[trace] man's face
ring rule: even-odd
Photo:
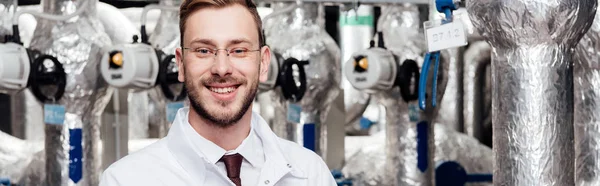
[[[257,27],[250,12],[240,5],[233,5],[223,8],[205,8],[195,12],[188,17],[184,34],[183,49],[177,49],[176,53],[179,69],[179,81],[184,82],[187,89],[192,108],[203,118],[220,127],[228,127],[240,120],[249,110],[257,91],[259,81],[265,81],[267,77],[268,67],[270,60],[270,52],[268,47],[260,47],[259,43]],[[212,49],[226,49],[239,51],[246,49],[245,55],[237,55],[232,53],[228,56],[228,52],[224,50],[216,51]],[[209,55],[212,51],[217,52],[217,56]]]

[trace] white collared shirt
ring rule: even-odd
[[[136,185],[153,186],[163,185],[167,186],[235,186],[227,177],[224,166],[220,166],[217,161],[226,153],[223,149],[212,148],[208,140],[203,141],[201,136],[193,130],[188,121],[189,108],[183,108],[178,111],[176,118],[166,137],[143,149],[127,156],[112,164],[103,174],[99,186],[132,186]],[[277,137],[270,129],[267,123],[257,114],[253,112],[251,124],[253,131],[235,151],[243,155],[245,160],[242,164],[241,177],[243,186],[336,186],[335,181],[322,158],[313,152],[295,143]],[[262,160],[260,154],[264,154]]]
[[[240,177],[243,185],[257,185],[261,170],[265,161],[265,156],[263,151],[262,142],[255,133],[253,124],[251,124],[251,128],[249,134],[236,149],[227,151],[210,141],[200,135],[192,134],[187,134],[193,136],[192,142],[198,144],[203,147],[201,150],[209,162],[216,165],[221,173],[227,178],[227,171],[225,165],[222,161],[219,161],[222,156],[234,154],[238,153],[244,157],[240,171]],[[187,129],[195,133],[195,132],[191,126]]]

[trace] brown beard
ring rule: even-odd
[[[233,78],[230,76],[224,78],[216,76],[212,76],[206,80],[200,81],[203,83],[196,84],[191,81],[192,78],[186,77],[185,84],[187,88],[187,92],[191,107],[193,108],[198,115],[207,120],[212,124],[218,127],[223,128],[227,128],[238,122],[244,115],[248,110],[253,102],[257,92],[258,84],[258,77],[253,81],[248,84],[249,89],[247,93],[243,98],[242,106],[239,111],[230,117],[225,116],[221,117],[209,113],[205,105],[202,104],[202,99],[199,94],[199,86],[205,86],[206,84],[219,82],[220,83],[231,82],[240,83],[244,81]],[[222,102],[221,105],[226,107],[227,103],[226,102]]]

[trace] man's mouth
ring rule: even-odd
[[[225,94],[233,92],[238,89],[237,88],[241,85],[230,85],[226,86],[207,86],[208,89],[213,92],[220,94]]]

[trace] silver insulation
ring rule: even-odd
[[[466,134],[480,140],[482,139],[482,131],[485,118],[484,113],[486,109],[485,94],[486,96],[486,70],[491,64],[491,47],[486,41],[479,41],[471,44],[464,54],[464,77],[463,81],[464,87],[464,108],[463,112],[464,118],[464,130]]]
[[[416,152],[416,131],[415,127],[416,123],[410,121],[407,115],[409,106],[404,102],[400,96],[399,89],[396,88],[390,91],[383,92],[377,95],[378,99],[386,107],[386,124],[385,161],[384,171],[383,175],[385,179],[381,181],[380,185],[433,185],[434,169],[435,161],[431,153],[429,158],[429,166],[426,172],[422,173],[416,166],[417,159]],[[419,30],[420,19],[419,18],[419,12],[416,6],[409,4],[402,4],[402,5],[382,7],[382,14],[379,20],[379,26],[378,30],[382,32],[386,43],[386,47],[396,55],[399,63],[403,63],[407,59],[411,59],[416,61],[422,65],[423,59],[422,55],[426,52],[424,40]],[[439,103],[444,96],[444,92],[448,83],[449,66],[451,57],[448,52],[442,52],[442,56],[437,79],[438,83],[437,100]],[[434,123],[438,114],[439,107],[433,109],[430,107],[425,112],[421,112],[421,120],[427,120],[431,123]],[[429,127],[428,151],[435,153],[436,149],[434,138],[435,134],[434,127]],[[429,75],[428,82],[432,82],[433,75]],[[431,95],[431,89],[428,89],[427,95]],[[433,64],[430,70],[433,73]]]
[[[67,84],[64,96],[58,103],[65,106],[66,112],[64,125],[45,125],[46,141],[46,185],[95,185],[99,183],[101,161],[98,145],[101,144],[99,133],[101,114],[109,100],[107,96],[113,93],[100,78],[97,71],[103,47],[111,43],[110,38],[103,32],[104,28],[96,17],[96,0],[42,0],[42,8],[44,13],[63,15],[73,13],[79,8],[87,9],[81,16],[65,21],[53,21],[38,19],[38,25],[31,43],[31,48],[56,57],[63,65],[67,74]],[[83,176],[81,182],[74,184],[69,178],[68,168],[69,160],[69,129],[75,129],[80,127],[83,132],[82,144],[83,148]],[[80,7],[84,1],[89,1],[87,7]]]
[[[462,82],[463,76],[463,59],[464,47],[460,47],[458,48],[453,48],[443,51],[447,52],[446,58],[449,62],[448,75],[448,83],[444,93],[445,95],[440,104],[439,113],[436,119],[439,123],[445,123],[448,127],[460,132],[463,132],[463,122],[464,118],[462,113],[463,107],[463,86]],[[467,15],[465,10],[461,9],[454,12],[453,11],[454,19],[463,23],[467,29],[468,39],[475,37],[469,26],[471,21],[465,18]],[[440,21],[446,17],[442,14],[436,11],[434,19],[436,21]]]
[[[180,46],[179,17],[179,12],[175,11],[162,11],[154,31],[149,40],[155,48],[161,49],[166,54],[174,54],[176,48]],[[149,107],[149,119],[150,137],[160,138],[166,136],[167,132],[170,127],[170,124],[167,120],[166,105],[174,100],[166,100],[162,92],[159,87],[158,87],[148,91],[150,103],[148,103]],[[160,5],[179,6],[182,0],[161,0]]]
[[[127,17],[117,8],[109,4],[102,2],[97,2],[97,16],[100,21],[103,25],[107,34],[110,38],[113,44],[118,44],[133,43],[133,35],[139,35],[140,33],[138,25],[134,25],[132,21]]]
[[[596,17],[590,29],[579,43],[575,54],[576,58],[574,65],[574,97],[575,155],[575,184],[579,186],[587,186],[600,185],[600,148],[599,144],[600,138],[600,55],[599,51],[600,49],[600,12],[596,12]]]
[[[340,91],[340,86],[341,71],[339,62],[340,60],[340,50],[336,43],[318,23],[319,15],[319,9],[317,3],[303,3],[301,6],[290,12],[282,14],[278,22],[269,23],[271,32],[267,34],[270,38],[266,38],[273,51],[279,53],[285,58],[293,57],[299,60],[307,60],[311,63],[304,66],[306,71],[307,85],[307,90],[302,99],[298,104],[302,109],[300,124],[315,123],[317,132],[316,135],[317,144],[314,150],[325,160],[327,155],[326,149],[327,139],[327,126],[324,122],[331,104]],[[274,5],[274,11],[293,5],[292,3],[278,3]]]
[[[384,147],[387,142],[383,131],[368,137],[361,137],[360,141],[368,144],[357,150],[353,155],[346,159],[346,163],[342,171],[345,176],[353,179],[353,185],[358,186],[404,186],[423,185],[418,175],[420,173],[416,166],[416,143],[414,139],[416,138],[416,129],[413,124],[412,127],[407,126],[403,127],[406,131],[406,137],[413,137],[409,141],[403,142],[403,146],[396,149],[407,148],[412,150],[398,151],[403,156],[399,156],[403,161],[410,162],[399,167],[407,174],[399,182],[390,184],[389,181],[390,177],[386,176],[386,152]],[[468,173],[491,173],[493,169],[493,153],[491,149],[481,144],[476,140],[466,135],[447,128],[445,124],[436,123],[435,128],[435,143],[437,147],[435,155],[435,162],[450,161],[455,161],[465,168]],[[347,137],[348,144],[355,140],[349,139],[355,137]],[[403,118],[408,117],[407,113],[403,113],[400,117]],[[492,185],[491,184],[478,184],[477,185]],[[466,184],[469,185],[475,185],[477,184]]]
[[[17,9],[16,4],[17,6],[16,0],[0,0],[0,36],[8,35],[12,34],[12,19]],[[4,38],[0,38],[0,41],[4,41]]]
[[[32,162],[35,153],[42,151],[44,147],[42,141],[37,141],[35,142],[22,140],[0,131],[0,141],[3,143],[0,143],[0,178],[9,178],[13,182],[17,182],[27,176],[23,174],[27,168],[30,162]]]
[[[130,95],[130,102],[137,98],[144,99],[146,92],[147,92],[147,98],[150,102],[147,102],[148,114],[148,137],[159,138],[165,137],[171,124],[167,121],[166,105],[173,100],[166,100],[159,86],[147,91],[139,92],[140,96],[134,94]],[[154,30],[149,39],[150,43],[156,48],[161,50],[166,54],[174,54],[176,48],[180,46],[179,15],[177,11],[166,11],[162,10]],[[179,0],[161,0],[159,5],[178,6],[182,2]],[[139,118],[140,120],[144,120],[146,118]],[[138,125],[135,122],[131,124]]]
[[[492,66],[493,92],[493,143],[495,156],[494,185],[574,185],[573,110],[573,76],[572,61],[574,48],[590,27],[596,12],[597,0],[514,0],[508,1],[486,0],[476,0],[467,4],[474,25],[493,48]]]

